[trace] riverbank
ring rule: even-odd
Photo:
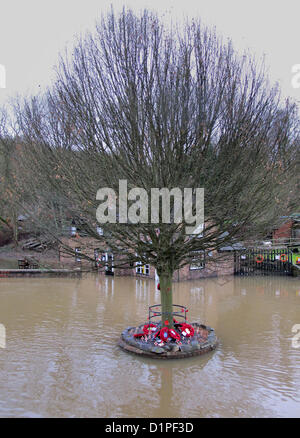
[[[41,252],[30,250],[22,250],[22,242],[20,242],[19,246],[15,247],[13,243],[8,244],[0,247],[0,269],[18,269],[18,260],[26,258],[36,261],[41,269],[70,269],[73,264],[66,261],[63,263],[59,260],[58,253],[56,250],[51,249]]]
[[[0,278],[5,278],[28,277],[37,277],[70,276],[78,276],[82,275],[82,270],[78,269],[77,270],[63,269],[0,269]]]

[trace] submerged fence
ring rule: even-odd
[[[254,249],[253,248],[243,251],[236,251],[234,255],[234,271],[236,275],[292,275],[292,251],[286,248],[274,249],[264,249],[258,248]]]

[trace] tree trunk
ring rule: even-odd
[[[170,328],[173,327],[173,306],[172,283],[172,272],[162,272],[159,277],[160,283],[161,304],[162,308],[162,326],[166,326]],[[168,321],[168,324],[165,324],[165,321]]]

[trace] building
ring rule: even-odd
[[[273,244],[286,244],[290,246],[295,246],[300,245],[300,213],[294,213],[294,214],[280,218],[279,223],[272,231],[271,236]]]
[[[154,267],[137,261],[130,263],[124,261],[124,265],[120,267],[122,263],[122,255],[118,254],[113,254],[108,248],[106,252],[98,250],[99,242],[95,239],[89,237],[81,236],[78,235],[72,238],[64,238],[63,243],[74,250],[74,254],[68,254],[61,249],[60,252],[60,263],[69,267],[84,269],[84,268],[91,269],[92,268],[102,274],[121,276],[129,276],[144,277],[153,279],[157,279],[156,271]],[[204,253],[201,258],[191,262],[175,272],[173,277],[173,281],[193,280],[202,278],[215,277],[234,274],[234,247],[225,247],[219,251]],[[85,256],[89,256],[90,260],[86,260]]]

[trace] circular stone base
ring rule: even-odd
[[[136,354],[140,356],[156,358],[157,359],[175,359],[191,357],[203,354],[215,349],[218,345],[218,341],[213,328],[197,323],[191,323],[191,324],[195,330],[195,335],[188,339],[184,340],[180,346],[175,342],[170,342],[161,347],[154,345],[154,343],[150,341],[146,342],[133,336],[136,332],[140,331],[143,326],[135,327],[129,327],[123,331],[119,340],[118,345],[123,349],[128,352]]]

